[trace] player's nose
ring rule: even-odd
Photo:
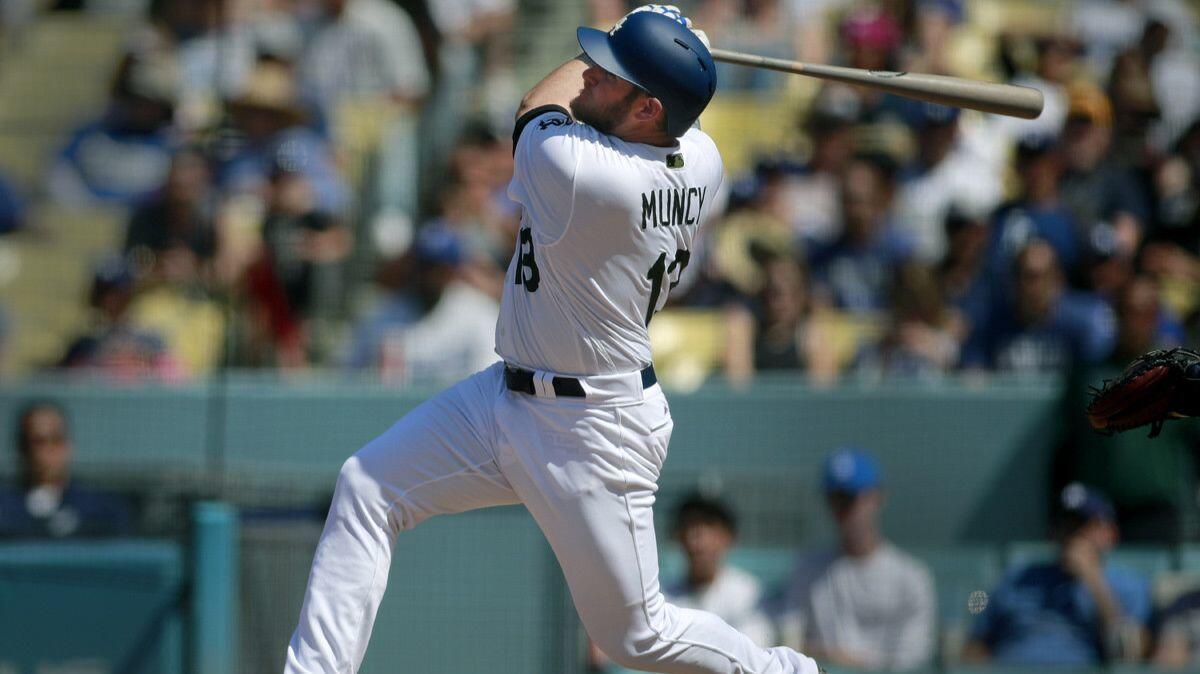
[[[596,65],[591,65],[583,72],[583,79],[585,87],[595,86],[602,74],[602,69]]]

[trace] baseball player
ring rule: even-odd
[[[523,502],[553,547],[588,635],[613,661],[633,669],[694,674],[817,674],[815,661],[790,649],[764,649],[713,615],[667,604],[660,590],[652,506],[672,427],[670,410],[653,370],[647,326],[687,267],[697,229],[711,214],[723,167],[713,140],[693,125],[716,89],[716,67],[706,46],[675,8],[651,5],[625,16],[609,33],[580,27],[578,38],[584,53],[555,69],[523,97],[514,129],[515,172],[508,193],[524,209],[515,254],[509,266],[495,338],[501,361],[427,400],[350,458],[341,469],[326,524],[316,552],[299,623],[288,648],[285,673],[354,673],[361,663],[384,591],[397,535],[431,516]]]

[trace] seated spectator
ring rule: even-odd
[[[53,165],[48,179],[47,190],[51,198],[61,205],[79,208],[100,204],[133,205],[144,200],[160,188],[167,175],[171,156],[171,124],[177,87],[176,76],[172,66],[160,59],[142,59],[129,55],[121,62],[110,96],[109,106],[102,117],[75,130]]]
[[[135,280],[128,261],[122,256],[113,256],[101,262],[95,272],[88,302],[95,313],[95,326],[70,344],[57,367],[93,371],[115,379],[140,379],[145,377],[175,379],[180,376],[179,364],[159,332],[142,328],[133,322],[129,310],[135,295]]]
[[[1114,501],[1119,527],[1126,540],[1165,543],[1178,541],[1184,532],[1184,524],[1195,513],[1196,466],[1194,455],[1200,444],[1200,433],[1190,424],[1167,424],[1159,437],[1152,439],[1139,432],[1105,435],[1095,433],[1083,415],[1065,414],[1063,420],[1064,432],[1056,462],[1058,484],[1080,481],[1102,490]],[[1117,333],[1116,346],[1111,355],[1095,365],[1078,368],[1064,390],[1063,409],[1083,409],[1090,398],[1089,387],[1117,376],[1132,359],[1153,349],[1179,345],[1183,340],[1183,330],[1162,305],[1154,283],[1146,277],[1137,277],[1118,292],[1116,306]]]
[[[7,234],[22,228],[25,223],[26,209],[24,200],[10,182],[0,175],[0,235]]]
[[[1068,87],[1068,114],[1062,138],[1062,153],[1064,161],[1064,172],[1061,185],[1062,201],[1076,223],[1086,226],[1098,221],[1121,221],[1128,219],[1140,233],[1146,226],[1150,209],[1148,197],[1138,176],[1111,153],[1113,140],[1113,117],[1112,106],[1106,94],[1095,85],[1078,83]]]
[[[687,559],[687,576],[664,584],[664,593],[669,601],[682,608],[695,608],[713,613],[760,645],[768,645],[774,642],[773,628],[759,606],[763,592],[759,581],[752,575],[726,563],[725,558],[736,542],[737,530],[736,518],[727,504],[700,494],[691,494],[677,507],[674,522],[674,534]]]
[[[260,243],[256,258],[247,269],[246,282],[265,331],[269,335],[274,348],[276,362],[283,367],[298,367],[307,364],[309,357],[309,324],[314,314],[318,272],[322,267],[340,262],[350,253],[354,240],[349,228],[332,215],[319,209],[316,191],[308,176],[284,147],[280,151],[270,173]]]
[[[1015,280],[1012,291],[995,293],[986,316],[974,326],[963,350],[962,366],[966,368],[984,368],[1008,373],[1025,374],[1064,372],[1074,363],[1094,363],[1111,352],[1113,336],[1111,309],[1095,296],[1065,290],[1065,280],[1052,245],[1037,239],[1023,247],[1017,254],[1013,270]]]
[[[1158,617],[1155,644],[1149,660],[1156,668],[1180,670],[1200,666],[1200,590],[1193,590],[1185,593],[1164,609]]]
[[[71,475],[74,450],[65,413],[57,403],[41,401],[28,404],[19,412],[15,421],[20,483],[15,489],[0,488],[0,538],[61,538],[75,536],[114,536],[131,535],[134,530],[133,512],[129,504],[121,497],[87,488]]]
[[[937,269],[938,281],[942,297],[959,312],[965,322],[964,329],[969,332],[973,326],[982,322],[987,315],[991,290],[985,272],[989,231],[987,217],[953,207],[943,221],[947,250]]]
[[[777,215],[789,224],[794,240],[828,243],[840,235],[841,219],[839,196],[839,178],[853,158],[855,144],[853,132],[854,116],[859,102],[845,90],[827,89],[825,96],[819,96],[804,123],[803,127],[811,145],[808,161],[797,170],[783,174]]]
[[[1074,277],[1082,248],[1078,235],[1078,226],[1071,211],[1064,205],[1060,197],[1060,188],[1063,169],[1063,159],[1061,150],[1052,138],[1039,137],[1023,140],[1018,147],[1015,168],[1021,184],[1021,195],[1017,200],[1002,207],[994,214],[989,253],[989,273],[992,283],[998,285],[1007,277],[1015,255],[1034,239],[1044,240],[1052,246],[1060,266],[1069,277]]]
[[[464,275],[465,247],[452,232],[443,228],[426,226],[419,231],[413,245],[412,294],[399,296],[374,315],[366,318],[359,328],[351,359],[356,367],[377,367],[385,378],[410,382],[428,382],[464,376],[487,366],[497,359],[494,350],[495,326],[499,310],[499,303],[485,292],[472,285]]]
[[[864,450],[843,447],[831,453],[824,463],[824,492],[837,529],[837,545],[802,555],[788,585],[780,627],[783,643],[833,666],[880,670],[905,670],[929,664],[935,647],[936,597],[929,569],[888,542],[880,530],[880,515],[884,502],[883,477],[875,458]]]
[[[887,310],[888,286],[897,269],[913,256],[915,249],[912,240],[895,227],[892,218],[892,205],[894,193],[894,168],[888,160],[863,158],[855,161],[847,169],[841,187],[841,200],[844,223],[840,237],[831,243],[812,245],[809,258],[814,284],[814,293],[822,305],[835,307],[854,313],[871,313]]]
[[[828,381],[836,376],[838,368],[827,325],[814,314],[806,270],[787,253],[759,250],[761,277],[758,291],[747,300],[730,303],[727,308],[727,339],[725,363],[726,376],[735,383],[747,383],[756,372],[771,371],[805,370],[818,381]]]
[[[1119,535],[1111,503],[1100,492],[1074,482],[1062,490],[1057,537],[1059,544],[1058,558],[1048,562],[1036,562],[1010,570],[990,594],[985,610],[975,619],[963,658],[969,662],[1019,666],[1060,665],[1091,666],[1116,660],[1139,661],[1151,604],[1148,581],[1134,572],[1108,563],[1104,557],[1117,545]]]
[[[211,262],[216,254],[217,241],[214,223],[215,196],[211,189],[209,168],[204,157],[197,152],[183,151],[175,155],[163,189],[134,210],[127,229],[124,247],[143,271],[163,262],[178,267],[187,267],[195,277],[201,276],[201,269]]]
[[[238,141],[227,158],[218,166],[217,181],[221,189],[232,195],[247,194],[262,197],[267,190],[273,172],[281,160],[287,161],[292,171],[302,173],[312,185],[317,210],[330,214],[340,214],[346,207],[349,197],[348,190],[335,164],[328,142],[307,126],[308,116],[300,101],[295,81],[290,70],[280,62],[262,61],[249,76],[242,91],[226,103]]]
[[[305,94],[313,99],[330,124],[341,149],[361,160],[368,157],[378,162],[371,187],[371,204],[414,217],[419,176],[417,113],[430,88],[430,75],[419,35],[409,15],[391,0],[320,0],[323,15],[299,63],[298,74]]]
[[[965,335],[964,323],[958,313],[943,300],[932,270],[922,265],[910,264],[900,269],[894,287],[891,322],[887,332],[879,343],[868,346],[859,353],[857,366],[858,371],[882,377],[929,378],[946,374],[958,364],[960,344]]]
[[[917,132],[917,158],[901,174],[897,196],[897,225],[915,240],[917,254],[923,261],[936,262],[946,254],[947,244],[943,223],[952,208],[978,214],[989,213],[999,205],[1002,197],[1002,167],[960,140],[958,109],[940,105],[914,102],[907,105],[905,119]]]

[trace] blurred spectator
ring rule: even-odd
[[[26,212],[25,200],[19,194],[13,185],[0,174],[0,235],[7,234],[22,228],[25,224]]]
[[[1065,387],[1063,402],[1064,435],[1056,463],[1056,484],[1080,481],[1101,489],[1114,500],[1117,519],[1125,539],[1135,541],[1174,542],[1183,535],[1185,522],[1195,510],[1193,495],[1197,484],[1194,454],[1200,446],[1200,437],[1191,425],[1171,424],[1164,427],[1161,437],[1153,439],[1140,432],[1106,435],[1096,434],[1080,411],[1090,399],[1089,388],[1118,375],[1134,358],[1151,350],[1179,345],[1183,338],[1182,327],[1170,317],[1162,306],[1153,282],[1145,277],[1136,277],[1118,292],[1116,304],[1117,328],[1116,346],[1111,356],[1093,366],[1080,368]]]
[[[837,373],[837,365],[826,325],[815,316],[805,269],[788,253],[759,249],[751,253],[757,260],[761,274],[759,290],[746,301],[731,303],[726,310],[727,338],[725,370],[727,378],[736,383],[745,384],[758,371],[807,370],[810,376],[819,381],[830,381]]]
[[[514,0],[444,0],[428,3],[428,10],[441,38],[437,50],[437,75],[428,106],[422,116],[422,174],[442,175],[446,159],[471,119],[480,118],[488,127],[497,129],[511,126],[511,117],[521,95],[513,79],[512,38],[515,9]]]
[[[1043,92],[1044,102],[1043,112],[1034,120],[1005,117],[998,119],[1000,131],[1013,140],[1019,142],[1027,139],[1056,138],[1061,134],[1067,114],[1068,102],[1066,87],[1078,77],[1080,47],[1079,43],[1066,35],[1051,33],[1034,37],[1036,59],[1033,72],[1021,71],[1011,78],[1011,84],[1035,88]],[[1014,42],[1016,36],[1006,36]]]
[[[89,297],[89,305],[94,310],[95,326],[84,335],[71,342],[59,363],[58,367],[94,371],[109,377],[122,380],[135,380],[145,378],[177,379],[180,374],[179,364],[160,334],[141,328],[132,322],[129,310],[135,291],[135,280],[129,264],[123,256],[113,256],[102,261],[96,268]]]
[[[1000,204],[1002,196],[1001,172],[992,163],[972,152],[969,146],[959,140],[959,112],[956,108],[926,103],[909,104],[908,123],[917,130],[917,160],[901,173],[897,198],[897,225],[914,239],[918,256],[928,262],[939,260],[946,252],[945,232],[942,224],[952,207],[975,213],[988,213]]]
[[[1160,669],[1187,669],[1200,665],[1200,589],[1187,591],[1164,609],[1158,617],[1155,644],[1150,660],[1151,664]]]
[[[299,367],[308,363],[310,343],[310,322],[313,317],[319,269],[346,259],[354,242],[350,230],[336,218],[319,209],[314,186],[293,157],[281,152],[271,172],[265,212],[261,230],[261,242],[256,259],[247,270],[248,290],[271,338],[276,362],[283,367]]]
[[[303,47],[303,23],[308,12],[306,3],[295,0],[257,0],[253,3],[231,2],[224,0],[161,0],[151,3],[150,19],[170,41],[180,69],[182,85],[177,122],[187,130],[203,129],[218,120],[221,102],[242,92],[253,74],[258,60],[271,60],[290,64],[298,58]]]
[[[697,26],[705,30],[714,45],[721,45],[727,49],[751,52],[774,58],[795,59],[795,35],[793,18],[783,0],[708,0],[700,5],[692,16]],[[721,88],[728,92],[752,92],[768,96],[777,96],[787,88],[786,75],[758,68],[728,67],[721,71]]]
[[[1066,290],[1064,276],[1051,243],[1035,239],[1020,249],[1013,264],[1011,290],[993,293],[988,313],[973,329],[963,350],[962,365],[968,368],[985,368],[1015,374],[1065,373],[1072,364],[1093,363],[1106,356],[1112,348],[1114,322],[1109,307],[1093,295]]]
[[[214,225],[215,207],[215,195],[212,190],[210,170],[205,157],[196,151],[181,151],[173,157],[166,183],[160,191],[133,211],[126,233],[124,248],[143,268],[150,268],[159,263],[186,268],[190,273],[182,272],[198,279],[204,267],[211,263],[217,251],[216,231]]]
[[[1119,540],[1112,506],[1100,492],[1074,482],[1062,489],[1057,537],[1059,544],[1058,558],[1048,562],[1036,562],[1010,570],[990,594],[986,609],[976,619],[963,657],[968,661],[1024,666],[1053,665],[1090,666],[1117,660],[1138,661],[1141,657],[1151,605],[1148,581],[1134,572],[1104,560]]]
[[[1095,79],[1102,81],[1107,79],[1117,55],[1137,43],[1141,35],[1147,18],[1145,4],[1118,0],[1078,0],[1069,6],[1071,31],[1077,36],[1084,48],[1090,72]]]
[[[910,238],[895,226],[892,206],[895,188],[893,165],[884,158],[859,158],[848,167],[843,178],[840,193],[843,227],[839,238],[828,244],[813,244],[809,257],[814,284],[814,294],[822,305],[833,306],[854,313],[867,313],[883,311],[887,309],[887,288],[897,269],[914,255],[914,245]]]
[[[126,55],[118,66],[107,109],[100,119],[90,122],[74,131],[52,167],[48,178],[47,191],[52,199],[62,205],[80,208],[98,204],[134,205],[148,197],[161,186],[166,177],[170,163],[172,138],[171,125],[178,88],[178,76],[172,62],[164,58]]]
[[[1171,147],[1185,130],[1200,114],[1200,60],[1194,51],[1197,37],[1195,26],[1196,18],[1195,7],[1185,8],[1180,3],[1169,1],[1158,2],[1155,14],[1146,24],[1137,49],[1145,63],[1146,71],[1154,97],[1160,104],[1160,115],[1148,130],[1147,144],[1154,152],[1161,152]]]
[[[1002,207],[994,214],[989,256],[989,268],[993,283],[1001,283],[1008,274],[1016,254],[1034,239],[1041,239],[1052,246],[1060,265],[1069,278],[1075,274],[1081,251],[1078,226],[1072,214],[1062,202],[1060,191],[1063,168],[1063,154],[1053,137],[1026,138],[1018,145],[1015,166],[1021,185],[1021,195],[1017,200]]]
[[[860,3],[847,11],[838,26],[843,63],[849,67],[876,71],[895,71],[899,68],[898,58],[903,39],[903,30],[895,17],[881,3]],[[829,84],[825,87],[852,93],[858,100],[858,120],[862,122],[877,122],[896,112],[895,107],[901,99],[889,94],[866,88],[852,87],[842,84]]]
[[[857,370],[879,377],[935,378],[951,371],[958,364],[960,343],[965,336],[965,327],[957,313],[945,303],[932,270],[924,265],[910,264],[899,269],[893,286],[892,315],[889,328],[881,341],[866,348],[858,356]]]
[[[719,500],[695,493],[687,496],[677,508],[674,520],[674,534],[687,559],[686,576],[664,584],[663,591],[668,600],[680,608],[700,609],[715,614],[760,645],[766,646],[774,643],[774,630],[760,606],[763,590],[760,583],[754,576],[726,562],[726,556],[736,543],[737,527],[735,515],[728,505]]]
[[[1111,157],[1113,130],[1112,108],[1109,100],[1102,90],[1090,84],[1078,83],[1068,87],[1068,113],[1062,140],[1062,155],[1065,170],[1061,180],[1062,203],[1078,224],[1085,227],[1101,220],[1113,222],[1120,228],[1131,228],[1135,231],[1134,248],[1138,244],[1149,216],[1149,203],[1138,177],[1128,167]]]
[[[788,223],[796,240],[829,243],[840,235],[839,179],[854,156],[853,125],[858,103],[853,96],[837,96],[834,90],[826,90],[829,95],[818,98],[803,125],[811,147],[807,160],[798,170],[785,173],[782,177],[781,192],[776,215]]]
[[[263,60],[249,77],[243,90],[226,104],[236,135],[231,154],[221,164],[217,175],[220,188],[228,195],[247,195],[261,199],[267,198],[271,177],[277,166],[286,165],[288,171],[302,173],[311,185],[316,209],[327,214],[341,214],[348,205],[348,191],[335,165],[330,147],[326,141],[305,125],[308,119],[305,109],[301,106],[292,74],[284,64]]]
[[[324,15],[300,63],[299,74],[305,93],[313,99],[333,126],[335,138],[348,143],[351,134],[357,137],[355,150],[377,154],[374,191],[370,196],[372,206],[400,211],[411,217],[415,215],[419,171],[417,166],[418,148],[417,111],[430,88],[430,76],[418,33],[410,17],[393,2],[386,0],[322,0]],[[371,133],[352,128],[360,123],[376,125]]]
[[[883,537],[879,520],[884,501],[882,473],[874,457],[858,448],[840,448],[828,456],[824,465],[824,488],[829,509],[837,527],[838,543],[835,548],[803,554],[791,578],[780,623],[782,642],[832,666],[880,670],[906,670],[929,664],[935,647],[936,600],[931,574],[923,564],[901,551]]]
[[[340,102],[362,96],[390,98],[398,103],[415,104],[425,96],[429,87],[429,74],[418,35],[411,19],[394,3],[384,0],[320,0],[324,15],[301,62],[300,73],[305,89],[329,115]]]
[[[73,445],[65,412],[56,402],[40,401],[27,404],[21,409],[15,419],[16,436],[15,441],[19,464],[19,485],[14,489],[0,488],[0,538],[60,538],[76,536],[123,536],[133,534],[134,525],[132,508],[123,498],[88,488],[72,476]]]
[[[947,251],[937,268],[938,283],[943,299],[957,310],[965,324],[963,328],[968,334],[973,327],[985,321],[989,307],[991,289],[984,272],[986,264],[989,238],[989,224],[986,216],[971,215],[953,207],[942,222],[947,244]]]
[[[353,367],[376,367],[388,380],[410,382],[451,380],[478,370],[495,361],[494,338],[499,305],[496,300],[467,281],[463,273],[464,251],[462,242],[447,228],[427,225],[419,231],[410,254],[399,262],[409,267],[400,277],[411,281],[411,290],[405,288],[361,321],[357,329],[350,361]]]

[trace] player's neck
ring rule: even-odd
[[[875,531],[856,536],[842,537],[840,541],[841,548],[843,553],[851,557],[864,558],[869,556],[875,552],[883,543],[883,539],[879,532]]]
[[[673,148],[678,146],[678,139],[668,134],[655,126],[650,126],[630,121],[613,131],[612,135],[616,136],[627,142],[643,144],[661,147]]]

